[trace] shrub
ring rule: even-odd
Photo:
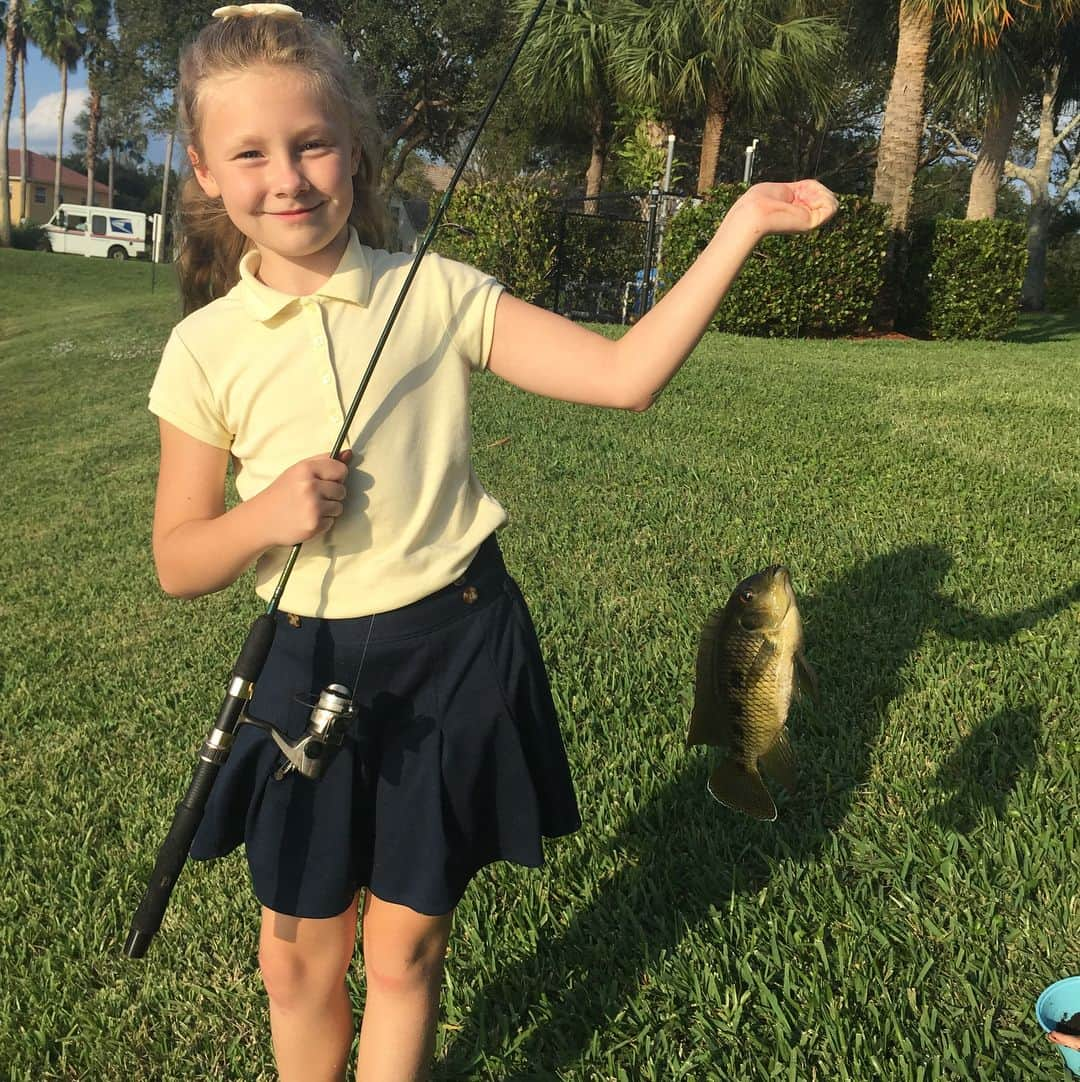
[[[520,298],[535,303],[543,301],[551,291],[556,243],[555,227],[556,215],[554,198],[548,193],[519,182],[506,183],[487,182],[456,189],[437,239],[436,248],[443,254],[470,264],[494,276]]]
[[[1065,238],[1048,251],[1046,293],[1046,305],[1049,310],[1064,311],[1080,306],[1080,234],[1074,234]]]
[[[1026,258],[1023,224],[1014,221],[991,219],[973,221],[941,218],[917,222],[911,231],[908,260],[900,300],[898,327],[937,338],[994,339],[1003,337],[1016,323]]]
[[[773,236],[764,239],[744,266],[712,322],[716,329],[751,335],[783,336],[852,334],[869,328],[871,311],[881,285],[887,238],[885,209],[857,196],[841,195],[841,211],[826,227],[811,234],[796,236]],[[661,275],[668,284],[678,280],[708,242],[726,212],[745,189],[743,185],[723,185],[713,190],[703,201],[687,201],[672,218],[665,233]]]
[[[43,226],[28,219],[25,219],[17,225],[13,225],[11,230],[12,240],[12,247],[25,250],[36,250],[47,244],[46,234]]]

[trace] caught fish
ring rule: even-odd
[[[710,616],[701,633],[696,665],[695,699],[687,741],[688,745],[704,744],[724,747],[727,755],[711,774],[707,789],[721,803],[761,820],[776,820],[778,810],[760,774],[760,766],[790,794],[797,786],[795,762],[785,725],[795,687],[817,697],[817,677],[804,654],[801,622],[788,569],[775,564],[740,582],[724,607]]]

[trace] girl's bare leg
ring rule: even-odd
[[[433,1054],[445,954],[453,913],[434,917],[420,914],[405,906],[383,901],[368,892],[365,898],[362,942],[365,968],[366,1000],[360,1036],[357,1066],[357,1082],[420,1082],[428,1078]]]
[[[324,919],[290,917],[263,907],[259,952],[260,971],[269,997],[272,1042],[281,1082],[343,1082],[353,1034],[352,1012],[344,979],[354,951],[357,914],[357,897],[346,911],[335,917]]]

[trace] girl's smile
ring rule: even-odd
[[[270,286],[294,294],[310,293],[333,273],[348,241],[347,222],[353,199],[352,177],[359,163],[359,151],[353,148],[346,117],[327,105],[297,69],[265,66],[207,80],[201,105],[200,147],[188,148],[198,184],[211,196],[220,197],[232,222],[252,241],[262,256],[258,277]]]

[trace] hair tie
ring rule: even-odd
[[[250,3],[241,5],[231,5],[217,8],[212,13],[212,17],[226,19],[241,17],[251,17],[263,15],[298,21],[303,19],[302,13],[285,4],[273,3]]]

